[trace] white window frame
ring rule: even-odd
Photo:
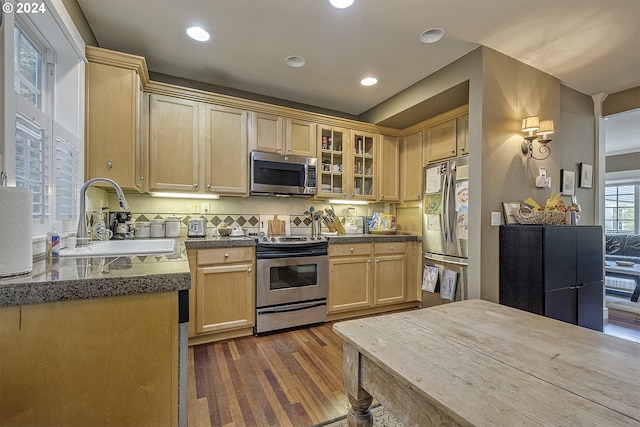
[[[79,189],[83,182],[84,136],[84,65],[86,61],[84,54],[84,42],[63,5],[61,0],[42,0],[46,13],[35,15],[4,14],[2,28],[0,28],[0,42],[3,46],[4,69],[0,71],[3,83],[1,91],[3,95],[3,103],[0,107],[3,120],[0,120],[0,126],[5,144],[0,143],[0,169],[7,172],[9,186],[16,186],[16,117],[20,114],[35,123],[44,130],[44,147],[50,160],[45,166],[46,170],[42,171],[51,180],[43,187],[51,204],[41,219],[35,219],[33,223],[34,240],[42,239],[48,230],[55,229],[65,234],[74,232],[77,226],[77,200],[74,199],[73,218],[57,219],[55,210],[56,158],[56,142],[59,136],[75,148],[76,164],[71,165],[75,174],[73,193],[77,196]],[[14,88],[14,27],[15,23],[43,53],[43,72],[42,111],[21,96]],[[65,62],[65,76],[56,77],[56,67],[61,57]],[[68,105],[76,105],[78,109],[68,113]],[[73,90],[56,90],[60,84]]]
[[[618,187],[625,186],[634,187],[633,195],[634,203],[634,231],[621,231],[617,229],[613,230],[606,229],[607,222],[613,220],[607,216],[607,210],[614,208],[610,208],[605,205],[605,233],[631,233],[638,234],[640,231],[640,182],[630,182],[628,183],[615,183],[605,184],[605,187]],[[615,209],[617,210],[619,209],[618,202],[618,194],[616,194],[617,206]],[[605,204],[607,199],[606,192],[605,190]]]

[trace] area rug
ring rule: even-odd
[[[383,407],[378,405],[371,409],[374,420],[374,427],[405,427],[399,420]],[[345,415],[317,424],[311,427],[347,427],[346,414]]]

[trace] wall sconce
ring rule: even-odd
[[[547,120],[539,121],[538,116],[532,116],[524,119],[522,123],[522,132],[528,132],[528,136],[525,137],[525,141],[521,142],[521,148],[524,155],[537,160],[544,160],[550,156],[551,150],[547,144],[552,140],[547,137],[554,132],[554,124],[552,120]],[[533,154],[533,141],[537,139],[540,144],[539,151],[544,157],[535,157]]]

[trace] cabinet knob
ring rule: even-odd
[[[451,153],[455,153],[455,150],[453,149],[450,150]]]
[[[137,178],[139,181],[144,181],[144,177],[142,176],[141,176]]]
[[[353,252],[354,250],[354,248],[350,248],[350,251]]]
[[[465,149],[464,147],[460,147],[460,151],[463,151],[464,153]]]
[[[252,267],[248,268],[248,273],[251,273],[252,272],[252,268],[250,268]]]
[[[368,259],[368,263],[371,263],[373,261],[369,260]]]
[[[376,259],[376,263],[379,263],[379,261],[380,260]]]
[[[287,148],[287,152],[291,152],[292,151],[290,147],[288,150]]]
[[[384,195],[381,195],[380,198],[381,200],[384,199]]]
[[[212,188],[211,184],[208,184],[207,186],[207,190],[211,190],[211,186]]]
[[[113,164],[112,160],[108,160],[107,165],[107,170],[111,171],[110,170],[112,169],[113,165]]]
[[[194,189],[198,189],[198,184],[196,183],[193,184]]]
[[[225,253],[224,257],[227,258],[229,257],[229,253]]]
[[[392,246],[390,246],[390,250],[393,251],[394,249],[394,247]]]

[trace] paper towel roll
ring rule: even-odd
[[[31,189],[0,186],[0,277],[30,273],[33,267],[32,256],[32,224],[33,198]]]

